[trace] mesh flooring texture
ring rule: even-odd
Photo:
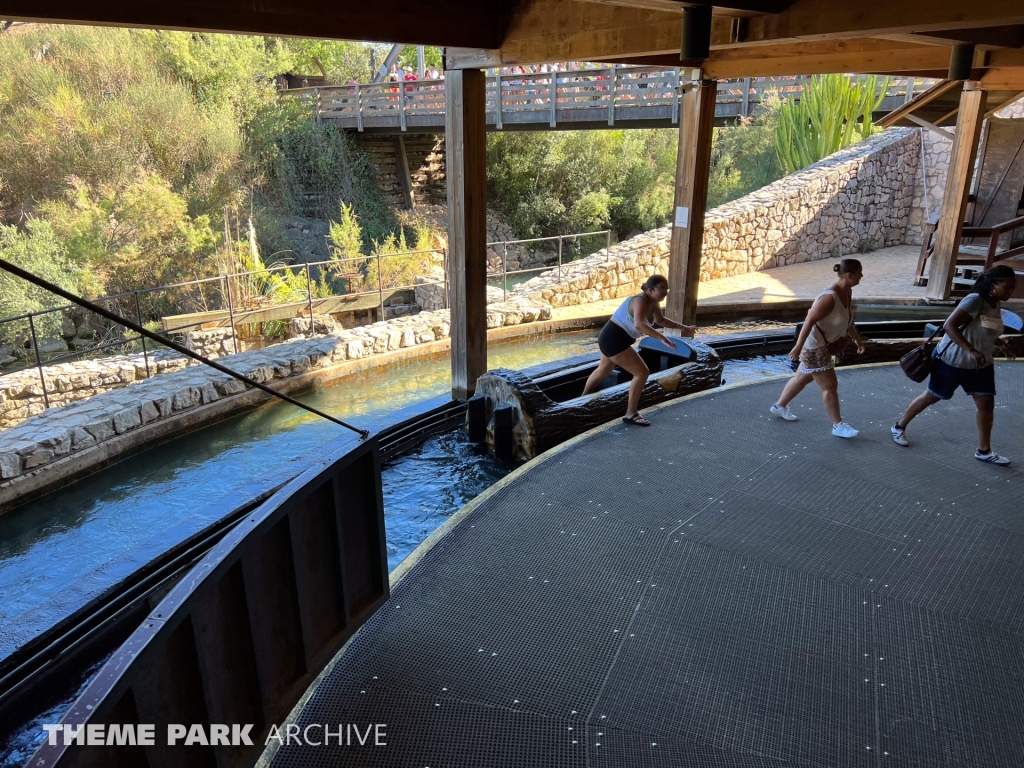
[[[1018,460],[1008,468],[975,461],[974,402],[962,395],[928,409],[908,429],[911,448],[894,446],[887,429],[919,390],[895,366],[839,372],[844,418],[863,432],[853,440],[834,439],[813,384],[791,406],[801,421],[787,423],[766,414],[782,387],[775,381],[715,393],[652,412],[650,429],[616,425],[560,451],[488,498],[420,560],[340,658],[306,704],[298,724],[387,723],[387,746],[284,746],[273,759],[275,768],[316,766],[674,768],[878,768],[882,766],[1024,766],[1024,476],[1024,365],[998,365],[994,448]]]

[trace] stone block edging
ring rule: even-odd
[[[211,368],[191,365],[186,369],[157,376],[32,416],[16,426],[0,432],[0,510],[11,507],[15,500],[52,482],[47,479],[27,481],[27,477],[38,478],[59,461],[63,478],[78,475],[123,456],[126,450],[155,442],[255,405],[271,397]],[[350,363],[449,340],[449,314],[447,310],[395,319],[310,339],[290,342],[219,359],[221,363],[259,382],[291,391],[359,369]],[[522,300],[488,306],[488,328],[497,328],[550,319],[552,308]],[[138,432],[141,439],[123,439]]]

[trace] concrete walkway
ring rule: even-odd
[[[796,308],[803,307],[831,285],[835,278],[832,268],[836,260],[828,259],[745,274],[699,283],[698,314],[710,314],[714,310],[727,308],[739,311],[747,311],[757,306],[791,304]],[[924,300],[926,288],[913,286],[913,276],[920,250],[919,246],[903,245],[855,256],[864,264],[864,279],[853,295],[858,303],[915,304]],[[591,304],[554,308],[553,319],[569,319],[610,315],[622,300],[615,299]]]

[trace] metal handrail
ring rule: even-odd
[[[8,373],[36,368],[40,379],[44,408],[51,408],[45,368],[110,349],[140,342],[147,379],[152,376],[150,356],[153,352],[144,345],[147,338],[159,345],[208,363],[204,357],[193,353],[187,353],[167,336],[201,326],[203,323],[186,323],[165,328],[160,334],[141,329],[143,322],[139,296],[161,290],[175,289],[220,282],[228,307],[217,312],[227,312],[229,327],[245,324],[247,317],[273,307],[238,307],[232,298],[231,280],[276,272],[296,270],[300,276],[305,271],[306,295],[302,303],[307,303],[310,317],[310,337],[315,335],[313,316],[316,303],[331,297],[313,297],[310,269],[314,267],[332,267],[351,262],[365,263],[369,260],[377,264],[377,286],[374,290],[354,291],[336,295],[354,298],[376,295],[380,298],[378,308],[380,319],[385,318],[384,292],[414,291],[417,287],[429,285],[444,285],[445,308],[449,308],[447,251],[443,249],[426,249],[383,255],[379,254],[271,267],[152,287],[95,299],[94,304],[105,303],[117,299],[134,298],[136,318],[134,322],[105,309],[97,313],[134,332],[117,339],[105,341],[43,360],[35,332],[35,319],[84,305],[78,300],[64,305],[0,320],[0,325],[21,321],[29,321],[35,364]],[[485,243],[488,249],[502,247],[506,256],[501,271],[488,274],[488,280],[502,279],[504,299],[508,297],[508,277],[516,275],[556,270],[560,281],[564,264],[564,242],[590,237],[604,236],[606,248],[611,245],[611,229],[589,232]],[[442,257],[444,278],[411,284],[384,286],[382,263],[390,258],[414,256],[437,253]],[[557,264],[511,271],[507,270],[507,251],[510,246],[557,241]],[[238,353],[238,338],[233,336],[234,349]]]
[[[493,116],[493,124],[500,130],[506,121],[505,115],[529,112],[548,118],[551,128],[557,125],[559,110],[565,115],[573,110],[606,109],[608,126],[615,125],[616,107],[672,107],[671,123],[678,123],[680,68],[641,66],[531,73],[490,75],[486,79],[486,112]],[[279,95],[311,100],[318,124],[324,119],[353,120],[358,131],[365,130],[365,118],[397,117],[398,128],[408,131],[407,117],[442,117],[445,111],[444,80],[418,80],[364,84],[353,84],[282,90]],[[759,104],[765,93],[774,90],[783,95],[799,96],[808,80],[805,76],[790,77],[742,78],[721,80],[716,99],[719,104],[740,104],[740,117],[750,117],[752,106]],[[890,78],[885,96],[904,96],[904,102],[912,98],[917,78]]]

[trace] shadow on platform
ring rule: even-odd
[[[833,438],[817,392],[809,389],[793,404],[799,422],[774,420],[766,411],[783,386],[780,380],[713,391],[650,411],[651,429],[611,425],[546,454],[477,502],[422,556],[323,678],[297,723],[386,723],[387,746],[283,747],[273,759],[273,766],[546,766],[706,766],[741,768],[795,766],[1020,766],[1024,743],[1024,515],[1020,504],[1024,458],[1024,385],[1019,364],[1000,363],[994,447],[1017,460],[1009,469],[975,461],[974,403],[962,395],[926,411],[909,429],[910,448],[893,445],[888,428],[919,388],[892,365],[839,371],[844,417],[863,432],[853,441]]]

